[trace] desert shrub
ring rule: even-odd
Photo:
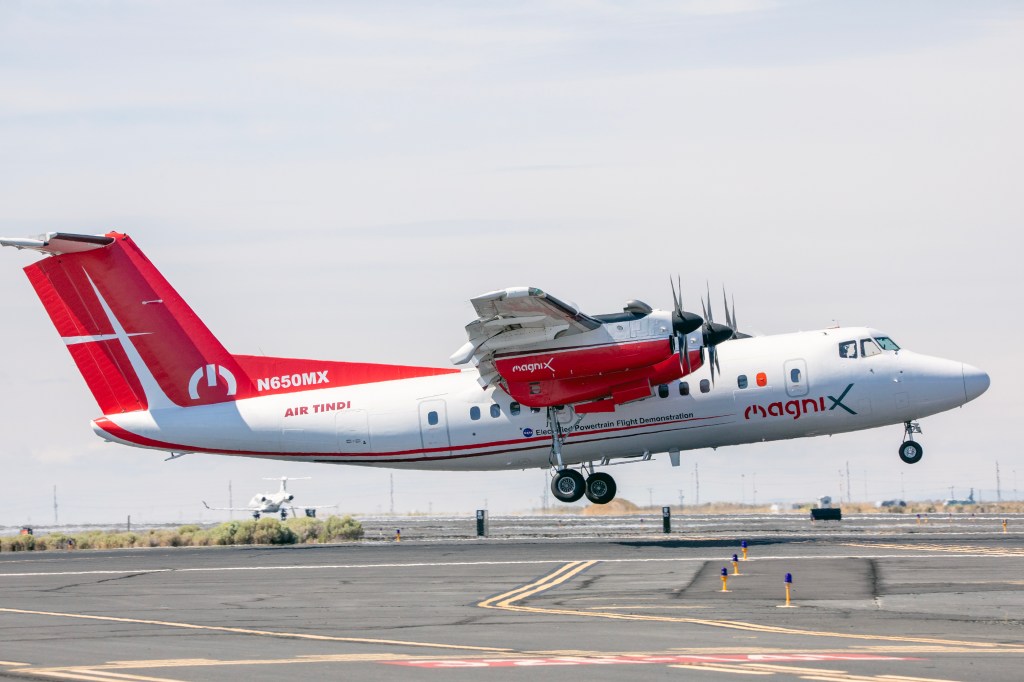
[[[255,524],[252,540],[253,544],[292,544],[296,542],[296,534],[289,528],[281,524],[279,520],[275,518],[261,518]]]
[[[15,536],[0,538],[0,551],[32,551],[35,547],[35,540],[34,536],[28,535],[19,535]]]
[[[93,548],[104,549],[130,548],[137,546],[138,536],[134,533],[126,532],[124,533],[113,533],[98,535],[90,538],[90,543]]]
[[[289,519],[286,523],[287,527],[296,535],[296,542],[303,543],[318,542],[323,529],[323,521],[309,517],[298,517]]]
[[[363,538],[364,532],[362,524],[347,514],[343,517],[332,516],[325,520],[322,531],[319,538],[320,542],[329,542],[339,540],[357,540]]]

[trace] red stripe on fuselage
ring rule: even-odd
[[[375,459],[382,462],[393,462],[397,463],[478,457],[530,450],[546,447],[550,440],[547,436],[534,437],[467,445],[458,445],[445,448],[424,448],[399,451],[367,453],[281,452],[215,449],[165,442],[134,434],[105,417],[95,420],[96,425],[116,439],[138,446],[171,451],[194,452],[243,456],[325,458],[360,458],[364,461]],[[653,429],[650,433],[708,427],[718,425],[704,423],[678,428],[662,429],[656,428],[694,422],[701,422],[735,416],[734,413],[612,428],[581,433],[566,433],[566,439],[578,438],[585,439],[577,442],[590,443],[633,436],[635,433],[623,433],[640,429]],[[417,457],[413,458],[408,455],[476,450],[482,448],[516,445],[521,444],[535,444],[524,447],[503,448],[490,451]],[[407,457],[403,459],[388,460],[379,459],[386,457]],[[595,435],[606,436],[601,438],[588,438]]]

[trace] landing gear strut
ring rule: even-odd
[[[908,421],[904,423],[905,429],[904,440],[899,448],[899,455],[902,461],[908,464],[913,464],[919,461],[923,455],[923,447],[918,443],[912,439],[913,434],[922,432],[920,425],[916,422]]]
[[[557,472],[552,479],[551,484],[552,495],[561,502],[571,503],[577,501],[585,495],[593,504],[605,504],[611,501],[616,493],[616,485],[613,478],[605,473],[595,473],[591,464],[590,475],[585,479],[580,472],[566,467],[561,454],[561,445],[564,438],[558,418],[559,407],[548,407],[547,411],[548,423],[552,436],[552,446],[549,461],[552,467],[557,467]]]

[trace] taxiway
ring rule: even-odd
[[[407,530],[401,542],[375,540],[345,545],[20,553],[0,555],[0,677],[103,681],[345,679],[520,680],[579,678],[729,680],[739,675],[827,681],[1018,680],[1024,659],[1024,532],[1002,531],[994,518],[862,528],[853,519],[848,525],[782,525],[781,519],[728,517],[714,530],[664,535],[649,522],[642,532],[613,534],[607,525],[636,523],[628,519],[593,519],[556,538],[417,539]],[[734,572],[730,558],[747,538],[751,552],[722,593],[721,568]],[[793,574],[792,608],[785,608],[784,574]]]

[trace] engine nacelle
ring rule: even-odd
[[[532,382],[595,376],[652,366],[672,356],[673,348],[671,338],[610,344],[503,357],[497,354],[494,361],[495,369],[506,382]]]
[[[584,376],[528,381],[505,381],[505,388],[512,398],[523,405],[540,408],[570,404],[576,405],[578,412],[612,411],[616,405],[623,404],[652,396],[652,386],[668,383],[682,377],[684,373],[678,354],[673,353],[659,362],[613,372],[599,373]],[[690,350],[690,370],[697,370],[702,363],[700,350]]]

